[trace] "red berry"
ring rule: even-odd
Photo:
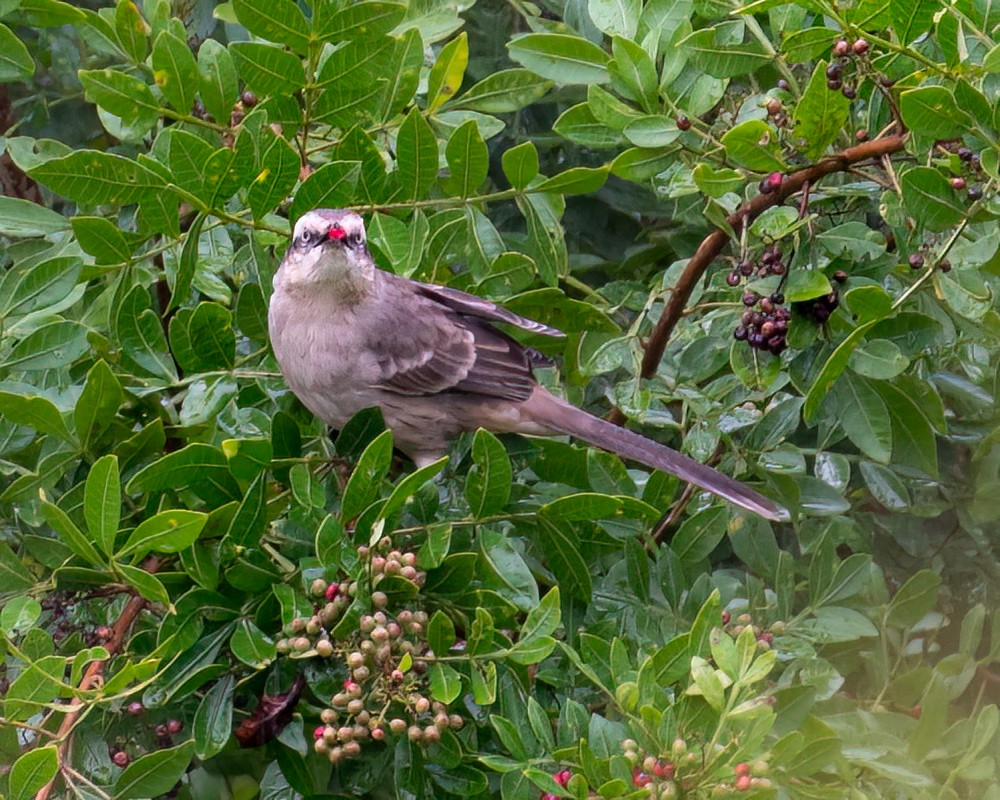
[[[553,776],[554,780],[562,787],[566,786],[572,776],[572,772],[568,769],[564,769],[557,772]]]
[[[745,762],[741,762],[736,764],[734,768],[734,773],[738,776],[749,775],[751,771],[750,765]]]
[[[652,778],[636,766],[633,771],[633,782],[635,786],[641,788],[647,786],[652,782]]]
[[[145,710],[144,706],[141,702],[137,701],[133,701],[128,705],[127,710],[128,714],[132,716],[140,716]]]
[[[782,111],[782,102],[776,98],[772,98],[767,101],[766,107],[767,113],[771,116],[776,116]]]
[[[173,735],[180,733],[183,728],[183,723],[176,719],[171,719],[166,722],[166,729],[168,734]]]
[[[783,180],[783,176],[781,172],[772,172],[767,176],[766,180],[772,191],[773,190],[777,190],[781,185]]]
[[[125,751],[119,750],[112,755],[112,761],[117,767],[123,768],[127,766],[130,760],[128,755]]]
[[[856,130],[855,137],[858,142],[862,142],[866,141],[869,137],[869,131],[863,128]]]
[[[851,48],[849,43],[845,39],[840,39],[834,44],[833,51],[834,55],[841,57],[846,56],[849,52]]]
[[[678,129],[682,131],[687,131],[691,129],[692,124],[690,120],[686,115],[680,115],[676,118],[675,123]]]
[[[330,601],[334,600],[337,596],[339,592],[339,584],[335,582],[328,585],[325,591],[325,596],[326,600]]]
[[[924,256],[920,253],[912,253],[909,257],[908,262],[911,269],[917,270],[923,268],[925,261]]]
[[[314,741],[322,738],[325,730],[325,726],[321,725],[316,727],[313,732]]]
[[[750,789],[752,784],[752,777],[748,774],[739,776],[734,783],[734,786],[737,791],[746,791]]]
[[[957,191],[960,191],[966,188],[966,180],[961,177],[953,177],[950,182],[952,188]]]
[[[855,41],[853,45],[853,52],[857,55],[863,55],[867,53],[869,49],[869,43],[864,39],[862,38]]]

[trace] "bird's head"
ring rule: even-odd
[[[364,221],[358,213],[343,209],[314,209],[301,216],[295,224],[291,241],[281,266],[285,279],[297,284],[316,283],[352,283],[359,279],[368,279],[375,267],[367,247]]]

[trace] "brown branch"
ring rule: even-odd
[[[135,593],[129,601],[119,617],[112,626],[112,633],[104,646],[110,656],[120,651],[133,624],[149,601]],[[75,696],[68,704],[72,709],[64,717],[54,738],[59,741],[57,758],[60,765],[66,760],[72,739],[71,734],[82,709],[84,700]],[[81,692],[90,690],[101,683],[106,660],[90,662],[84,673],[78,687]],[[48,800],[54,786],[56,777],[50,781],[37,792],[34,800]],[[160,565],[160,558],[151,555],[142,566],[146,572],[155,573]]]
[[[726,220],[735,229],[751,222],[769,208],[783,203],[807,184],[814,186],[823,177],[839,172],[850,171],[854,164],[874,158],[879,158],[903,150],[907,134],[896,134],[863,143],[823,159],[815,164],[785,176],[780,186],[772,192],[760,195],[745,203]],[[681,318],[690,296],[716,257],[720,255],[727,243],[727,233],[721,229],[716,229],[702,240],[695,253],[689,260],[672,291],[665,308],[646,343],[640,373],[641,378],[648,379],[655,375],[672,332]],[[620,409],[614,409],[608,418],[617,424],[624,424],[625,418]]]

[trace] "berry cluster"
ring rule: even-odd
[[[787,308],[783,307],[784,295],[779,292],[774,293],[768,297],[760,297],[756,292],[748,291],[743,294],[743,304],[748,307],[741,316],[740,323],[733,331],[734,338],[739,341],[747,341],[752,348],[778,355],[787,347],[786,338],[791,315]]]
[[[834,288],[829,294],[816,298],[792,304],[796,312],[818,324],[825,324],[832,314],[839,306],[840,301],[838,289]]]
[[[166,749],[174,746],[173,737],[181,733],[184,728],[183,722],[177,719],[171,718],[163,722],[150,726],[155,736],[155,749]],[[125,749],[125,744],[119,740],[109,746],[109,755],[113,764],[121,769],[130,764],[133,756]],[[138,718],[144,714],[146,709],[140,701],[133,701],[126,706],[127,715]],[[128,747],[135,751],[134,755],[144,755],[147,748],[132,743]]]
[[[833,47],[833,54],[834,58],[828,67],[826,73],[828,88],[832,91],[839,91],[846,99],[853,100],[857,95],[856,83],[857,79],[856,70],[852,70],[852,58],[862,58],[866,56],[869,50],[869,44],[864,38],[859,38],[852,43],[844,39],[837,40]],[[845,76],[845,70],[852,74],[853,78]]]
[[[789,118],[780,99],[772,97],[766,101],[765,108],[769,117],[777,127],[782,128],[787,127],[789,123]],[[787,88],[787,81],[779,81],[779,89],[783,83]]]
[[[751,628],[757,641],[757,647],[761,650],[769,650],[773,644],[774,636],[785,632],[785,622],[777,621],[771,624],[769,628],[765,629],[758,625],[754,624],[752,615],[748,613],[739,614],[734,621],[729,611],[722,611],[721,618],[723,629],[734,638],[738,637],[747,627]]]
[[[705,762],[705,755],[700,749],[691,749],[684,738],[678,737],[673,743],[668,754],[648,754],[632,739],[623,740],[622,746],[626,760],[633,765],[632,782],[637,789],[645,789],[650,800],[670,800],[674,798],[688,796],[697,785],[700,772]],[[734,765],[734,779],[732,783],[721,782],[714,785],[711,797],[727,797],[734,793],[746,792],[752,789],[765,790],[773,788],[772,781],[766,777],[769,771],[769,764],[762,759],[750,764],[743,761]]]
[[[969,202],[975,202],[981,199],[983,195],[983,189],[979,182],[982,178],[982,168],[979,154],[956,140],[940,144],[945,150],[958,156],[960,167],[962,173],[951,178],[950,185],[956,192],[964,192]]]
[[[314,750],[336,763],[359,755],[365,741],[383,741],[390,735],[407,737],[414,743],[429,745],[439,741],[444,730],[461,728],[465,721],[457,714],[449,714],[446,705],[426,697],[429,650],[424,634],[429,620],[426,612],[409,608],[392,609],[390,595],[376,588],[387,578],[403,579],[420,588],[426,580],[426,573],[418,568],[416,554],[392,548],[388,537],[373,547],[361,546],[356,549],[365,574],[358,580],[328,581],[316,578],[309,587],[319,604],[313,616],[294,619],[285,629],[285,636],[276,643],[277,651],[297,657],[338,658],[348,674],[341,691],[333,695],[314,732]],[[372,588],[370,596],[372,611],[360,617],[356,630],[344,639],[332,640],[329,632],[355,598],[359,597],[364,583]]]
[[[566,788],[572,776],[571,770],[567,769],[562,769],[552,774],[552,777],[557,784],[562,788]],[[541,800],[559,800],[559,795],[548,792],[543,792],[541,795]]]

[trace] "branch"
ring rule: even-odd
[[[112,627],[112,633],[105,645],[110,657],[120,651],[131,627],[140,613],[146,607],[148,600],[136,594],[129,601]],[[67,704],[72,708],[62,720],[55,738],[59,741],[57,757],[60,766],[66,760],[71,743],[72,731],[83,708],[84,701],[79,697],[75,697]],[[90,662],[84,673],[78,687],[81,692],[88,691],[101,683],[106,660]],[[37,792],[34,800],[48,800],[53,788],[56,778],[55,777]],[[143,565],[143,570],[154,574],[160,566],[160,559],[152,555]]]
[[[814,186],[820,179],[833,173],[850,171],[855,164],[894,153],[903,149],[907,134],[896,134],[860,144],[823,159],[815,164],[785,176],[780,186],[772,192],[760,195],[745,203],[726,220],[734,230],[754,220],[767,209],[785,202],[789,197],[802,190],[805,185]],[[727,233],[721,229],[717,229],[704,238],[687,264],[673,289],[665,308],[645,346],[640,373],[641,378],[648,379],[655,375],[672,332],[681,318],[690,296],[716,257],[720,255],[727,243]],[[624,424],[625,415],[616,407],[609,416],[609,420],[617,424]]]

